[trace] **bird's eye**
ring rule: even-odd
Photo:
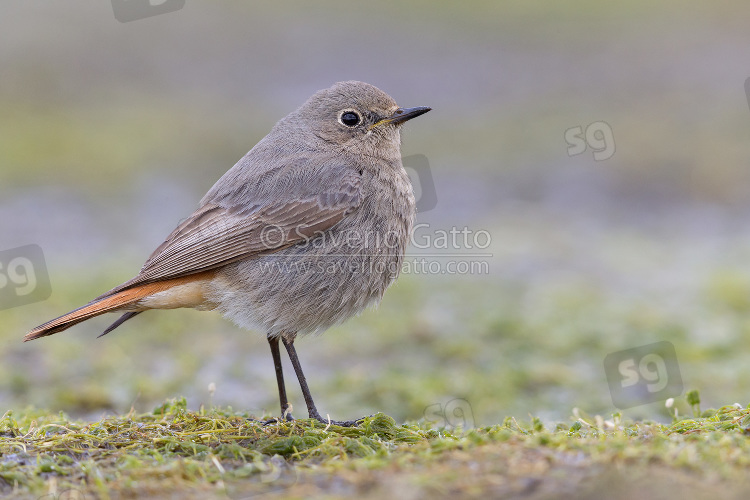
[[[358,125],[361,121],[361,116],[356,111],[352,110],[345,110],[340,114],[339,119],[340,123],[348,127],[354,127]]]

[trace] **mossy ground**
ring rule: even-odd
[[[387,494],[399,498],[598,497],[627,498],[638,493],[672,497],[689,492],[692,497],[736,498],[750,486],[746,478],[750,462],[750,409],[733,405],[705,411],[692,418],[677,418],[670,424],[624,421],[618,413],[609,418],[589,417],[576,410],[569,421],[546,427],[538,417],[524,422],[508,416],[501,424],[476,429],[436,428],[426,422],[399,424],[382,413],[366,418],[359,427],[347,428],[306,420],[267,424],[228,409],[187,410],[184,398],[167,402],[150,413],[112,416],[95,421],[83,421],[35,410],[6,413],[0,420],[0,493],[23,498],[139,498],[143,496],[193,498],[246,498],[254,496],[297,498],[380,498]]]

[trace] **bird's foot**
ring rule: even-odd
[[[289,405],[289,407],[284,413],[281,417],[276,417],[260,422],[264,425],[276,424],[282,422],[294,422],[295,418],[292,415],[292,405]]]
[[[354,420],[340,421],[331,419],[327,417],[322,417],[318,412],[311,412],[308,418],[316,420],[321,423],[327,425],[333,425],[345,427],[356,427],[366,418],[374,416],[372,415],[368,415]],[[292,415],[290,411],[280,417],[276,417],[264,420],[249,419],[258,422],[265,426],[285,422],[297,421]]]
[[[324,424],[329,425],[335,425],[345,427],[354,427],[358,426],[364,419],[369,417],[373,415],[365,416],[355,420],[339,421],[329,419],[331,418],[326,418],[322,417],[319,413],[315,412],[310,412],[309,418],[314,419]]]
[[[280,417],[276,417],[260,422],[264,425],[270,425],[276,423],[287,422],[291,422],[297,420],[292,416],[291,412],[286,412]]]

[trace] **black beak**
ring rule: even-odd
[[[405,108],[399,108],[388,118],[382,120],[375,125],[390,123],[393,124],[399,124],[426,113],[432,109],[430,107],[420,106],[419,107]]]

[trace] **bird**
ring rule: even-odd
[[[275,124],[270,132],[217,181],[198,204],[198,208],[178,225],[152,253],[136,276],[92,300],[87,304],[32,329],[24,336],[24,342],[52,335],[104,313],[116,312],[122,315],[99,336],[104,336],[139,314],[150,310],[184,308],[217,311],[241,328],[265,334],[271,351],[279,393],[282,420],[293,420],[284,382],[279,343],[284,345],[298,380],[311,420],[349,426],[358,425],[363,419],[338,421],[323,418],[314,403],[294,345],[297,336],[320,333],[378,303],[399,274],[416,215],[414,190],[401,159],[401,127],[405,122],[432,110],[425,106],[402,108],[385,91],[361,81],[343,81],[314,93],[306,102]]]

